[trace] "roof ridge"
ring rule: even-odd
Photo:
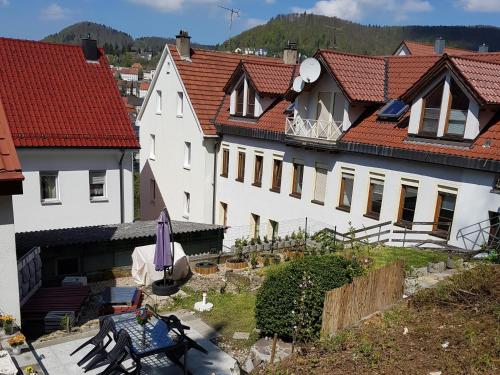
[[[433,46],[432,43],[427,43],[416,41],[411,40],[407,39],[404,39],[403,42],[406,43],[408,42],[420,45],[431,47]],[[445,49],[451,49],[463,51],[467,51],[474,52],[473,50],[465,49],[466,48],[453,47],[449,47],[445,46]]]
[[[380,55],[367,55],[352,53],[340,51],[336,51],[327,49],[318,49],[318,52],[322,53],[323,52],[331,53],[335,54],[351,56],[357,57],[370,58],[368,59],[383,60],[384,58],[384,56]]]
[[[464,55],[458,56],[454,55],[452,56],[448,55],[449,58],[452,59],[461,59],[469,61],[473,61],[475,62],[489,64],[500,65],[500,61],[487,61],[473,58],[473,56],[469,55]]]
[[[23,39],[7,37],[1,37],[0,35],[0,41],[4,40],[17,42],[28,43],[39,44],[43,44],[62,47],[74,47],[81,48],[81,45],[75,44],[71,44],[55,42],[44,41],[42,40],[38,41],[38,40],[27,39]]]
[[[228,51],[213,50],[204,48],[195,47],[191,47],[191,50],[199,52],[205,52],[222,55],[234,57],[242,56],[242,57],[246,56],[255,59],[263,60],[266,59],[277,61],[280,61],[281,59],[273,57],[262,56],[250,55],[243,55]],[[175,49],[176,51],[176,45],[171,43],[167,43],[167,47],[168,46]]]

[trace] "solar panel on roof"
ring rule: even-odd
[[[381,118],[392,119],[397,119],[407,111],[409,107],[406,103],[400,100],[392,99],[378,112],[378,116]]]

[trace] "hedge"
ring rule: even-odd
[[[295,259],[269,271],[265,280],[257,292],[256,305],[256,320],[257,326],[265,336],[270,336],[276,333],[281,337],[288,340],[292,339],[294,328],[297,324],[299,304],[302,300],[302,310],[306,310],[308,329],[313,337],[319,337],[325,292],[351,282],[354,277],[362,274],[362,267],[356,262],[334,255],[322,255],[320,256],[308,256]],[[307,275],[308,285],[304,286],[304,275]]]

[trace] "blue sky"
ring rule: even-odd
[[[410,24],[433,25],[463,25],[484,24],[500,26],[500,0],[55,0],[0,0],[0,36],[33,39],[39,39],[77,21],[87,20],[105,24],[128,33],[135,37],[142,36],[174,36],[180,28],[188,30],[196,42],[211,44],[221,42],[229,37],[229,19],[226,11],[217,6],[221,5],[240,10],[240,16],[234,20],[232,31],[233,35],[258,24],[265,22],[275,15],[299,11],[304,11],[339,17],[366,24],[399,25]]]

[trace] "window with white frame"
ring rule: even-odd
[[[177,92],[177,115],[178,117],[182,117],[183,115],[183,108],[184,96],[183,92]]]
[[[328,173],[327,169],[319,165],[316,166],[315,181],[314,190],[313,203],[322,204],[324,203],[325,199],[327,179],[327,173]]]
[[[58,202],[60,199],[59,195],[58,176],[58,171],[51,171],[49,172],[40,172],[40,182],[41,202],[44,203]]]
[[[157,114],[161,114],[162,112],[162,94],[161,90],[156,90],[156,112]]]
[[[189,217],[190,211],[190,193],[188,192],[184,192],[184,217]]]
[[[150,152],[149,159],[153,159],[153,161],[156,157],[156,151],[155,136],[154,134],[150,134]]]
[[[185,142],[184,153],[184,168],[189,169],[191,166],[191,143],[189,142]]]
[[[95,201],[102,200],[106,198],[106,171],[89,171],[89,180],[90,200]]]

